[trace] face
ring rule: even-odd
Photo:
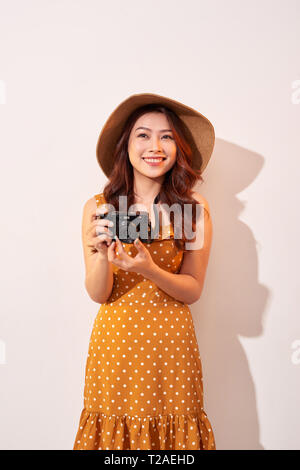
[[[177,149],[175,141],[167,119],[164,114],[156,112],[150,112],[140,117],[135,123],[130,134],[128,145],[128,150],[129,158],[134,170],[135,177],[141,175],[161,181],[164,174],[171,169],[176,160],[176,153]],[[164,159],[155,159],[155,165],[148,158],[162,156]]]

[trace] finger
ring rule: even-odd
[[[104,219],[100,221],[95,221],[91,223],[86,231],[86,235],[90,234],[94,236],[98,236],[96,235],[102,233],[107,233],[111,236],[113,236],[113,231],[112,227],[114,226],[113,222],[105,219]],[[109,230],[110,227],[112,230]]]
[[[101,205],[97,207],[95,212],[98,216],[102,214],[108,213],[108,208],[106,204],[101,204]]]
[[[107,245],[110,245],[111,243],[111,238],[109,237],[105,234],[102,234],[95,238],[94,237],[93,244],[96,246],[102,243],[102,244],[106,242]]]
[[[99,232],[97,232],[97,226],[96,226],[90,225],[92,226],[89,226],[85,232],[85,235],[90,238],[97,236],[98,233],[99,235]]]
[[[125,253],[125,251],[123,247],[123,245],[120,240],[117,236],[116,234],[116,241],[118,249],[121,253]]]
[[[122,247],[120,245],[120,241],[116,235],[115,237],[115,251],[116,254],[117,256],[118,254],[119,258],[122,253]]]
[[[90,221],[93,222],[91,221],[97,220],[95,221],[99,220],[103,220],[99,218],[100,214],[104,214],[105,212],[106,211],[102,211],[98,209],[97,209],[95,213],[94,211],[91,215]]]
[[[103,205],[98,206],[95,211],[94,210],[91,214],[90,220],[92,221],[100,217],[98,216],[102,214],[108,213],[108,209],[106,205],[105,204],[101,204]]]
[[[114,254],[115,251],[115,247],[116,245],[115,240],[111,240],[111,242],[109,248]]]
[[[116,238],[118,252],[121,260],[127,263],[132,260],[131,259],[131,258],[124,249],[123,244],[120,239],[119,239],[116,234],[115,238]]]
[[[139,250],[144,250],[145,248],[143,244],[141,242],[139,238],[135,239],[134,243],[135,247]]]
[[[127,270],[126,262],[125,264],[120,258],[119,253],[117,250],[117,244],[115,240],[113,240],[110,247],[108,249],[108,258],[110,262],[111,262],[120,268],[124,270]]]
[[[99,225],[100,226],[108,226],[113,227],[114,225],[113,221],[112,221],[108,219],[99,219],[92,221],[90,225],[91,227]]]
[[[95,236],[97,229],[99,234],[100,230],[101,231],[105,232],[107,228],[107,227],[103,225],[99,225],[96,221],[96,223],[91,223],[87,228],[85,232],[86,235],[89,236]]]
[[[116,257],[114,258],[119,260],[117,261],[124,261],[124,253],[126,256],[126,252],[125,252],[121,243],[117,236],[115,236],[115,239],[113,254]],[[121,265],[120,267],[122,267]]]
[[[111,263],[112,262],[114,261],[116,256],[115,255],[115,242],[116,241],[112,240],[108,247],[108,259]]]
[[[106,234],[112,238],[113,236],[113,232],[106,227],[104,226],[97,226],[93,229],[95,230],[92,232],[94,236],[98,236],[102,234]]]

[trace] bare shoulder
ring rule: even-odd
[[[82,216],[83,218],[82,222],[83,226],[89,225],[95,218],[95,216],[102,212],[106,210],[106,204],[104,200],[103,193],[100,193],[95,195],[90,198],[84,203]]]
[[[102,194],[97,194],[88,199],[84,204],[83,208],[82,221],[82,225],[84,226],[89,225],[94,219],[95,221],[95,216],[102,212],[103,210],[103,204],[105,207],[105,205],[102,199]]]
[[[192,197],[200,204],[204,207],[205,213],[206,216],[210,216],[210,208],[208,202],[205,198],[204,196],[199,193],[194,191],[193,193],[192,191]]]
[[[95,211],[96,213],[97,206],[97,202],[95,196],[93,196],[86,201],[83,207],[83,215],[84,217],[88,217],[92,215]]]
[[[204,196],[199,193],[195,191],[193,192],[192,193],[192,197],[196,200],[198,201],[196,202],[202,203],[206,205],[208,205],[208,203],[206,199],[205,200]]]

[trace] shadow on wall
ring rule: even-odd
[[[206,182],[194,188],[206,198],[209,204],[213,223],[213,238],[210,257],[203,292],[198,302],[190,306],[195,326],[203,368],[204,400],[204,408],[212,425],[215,437],[217,450],[264,449],[260,442],[260,437],[255,388],[246,354],[239,339],[239,335],[249,338],[259,336],[263,333],[263,316],[269,294],[268,289],[258,281],[258,270],[257,243],[251,229],[238,218],[245,205],[235,196],[252,183],[261,171],[264,161],[262,156],[217,138],[212,158],[203,177]]]

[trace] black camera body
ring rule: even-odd
[[[116,234],[120,241],[129,244],[134,243],[135,239],[139,238],[140,241],[148,244],[152,243],[154,239],[157,239],[157,230],[159,226],[158,219],[156,216],[156,220],[154,238],[152,238],[151,228],[151,224],[148,213],[143,211],[132,212],[120,211],[110,211],[104,214],[97,215],[96,218],[101,219],[107,219],[113,222],[113,227],[109,227],[113,234],[111,238],[115,239]],[[136,229],[140,227],[140,232]]]

